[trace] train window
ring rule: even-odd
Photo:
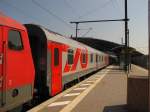
[[[82,63],[86,63],[86,54],[84,53],[82,53]]]
[[[58,48],[54,48],[54,66],[60,65],[59,64],[59,49]]]
[[[93,63],[93,54],[91,54],[91,57],[90,62]]]
[[[96,53],[96,62],[98,62],[98,55]]]
[[[70,49],[68,51],[68,64],[73,64],[73,58],[74,56],[73,55],[73,51],[74,50]]]
[[[10,30],[8,34],[8,45],[9,49],[16,50],[22,50],[23,48],[23,46],[20,32],[14,30]]]

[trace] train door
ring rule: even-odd
[[[52,77],[51,84],[51,94],[52,96],[57,94],[58,93],[62,90],[62,50],[61,45],[56,43],[52,43],[51,45],[52,57],[51,55],[52,69],[52,75],[51,79]]]

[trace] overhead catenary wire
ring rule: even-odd
[[[118,8],[114,2],[116,0],[111,0],[112,5],[116,10]]]
[[[92,10],[88,11],[84,14],[78,17],[80,18],[77,19],[80,19],[84,17],[88,17],[87,16],[92,14],[96,12],[97,11],[99,11],[104,8],[111,3],[111,0],[108,0],[108,1],[101,5]]]
[[[114,7],[115,7],[119,10],[117,10],[121,16],[121,13],[123,13],[122,10],[124,9],[120,7],[120,2],[119,4],[117,0],[111,0]]]
[[[80,37],[85,37],[92,29],[93,28],[89,28],[87,32]]]
[[[75,14],[77,17],[78,13],[77,12],[67,0],[63,0],[66,5],[66,7],[67,5],[69,9],[70,8],[73,15]]]
[[[118,1],[118,0],[115,0],[116,4],[120,10],[119,11],[123,13],[123,9],[120,5],[122,4],[119,2]],[[119,0],[119,1],[120,1],[120,0]]]
[[[38,20],[30,15],[27,14],[22,10],[9,2],[5,0],[0,1],[8,5],[14,9],[20,14],[26,18],[30,19],[29,18],[32,20],[37,21],[35,22],[40,22]]]
[[[42,6],[41,4],[34,0],[31,1],[35,4],[35,5],[39,7],[50,15],[57,19],[59,21],[63,23],[69,28],[73,29],[73,27],[71,27],[68,23],[58,16],[48,9]]]

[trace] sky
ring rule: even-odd
[[[70,24],[71,21],[92,20],[111,19],[123,19],[124,17],[124,0],[0,0],[0,11],[24,24],[27,23],[33,23],[41,25],[51,30],[59,33],[65,36],[70,37],[71,35],[75,36],[75,26],[74,24]],[[145,54],[149,53],[148,52],[148,0],[128,0],[128,18],[130,19],[129,23],[130,41],[130,46],[134,47],[139,51],[140,51]],[[124,38],[124,22],[110,22],[108,23],[95,23],[79,24],[79,29],[78,36],[83,36],[101,39],[110,41],[118,43],[121,43],[121,38]]]

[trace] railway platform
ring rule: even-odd
[[[130,73],[128,75],[122,70],[117,66],[112,65],[103,69],[86,79],[72,87],[59,94],[52,98],[35,107],[28,111],[29,112],[127,112],[126,106],[127,102],[127,76],[133,75],[137,75],[139,74],[144,76],[148,75],[148,71],[144,69],[134,65],[132,65],[132,69]]]

